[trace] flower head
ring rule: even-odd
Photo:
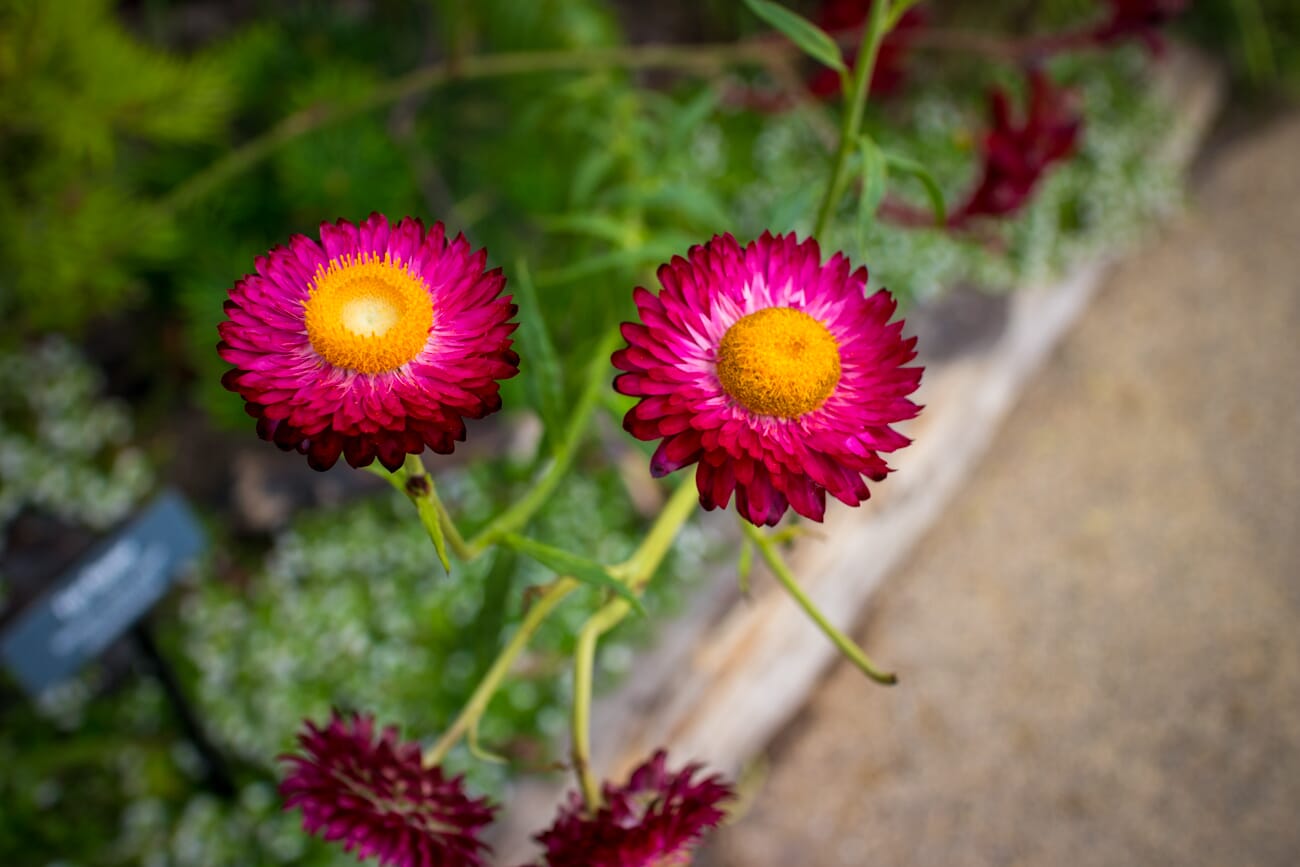
[[[693,779],[702,766],[691,764],[674,773],[666,769],[666,753],[662,749],[634,771],[625,786],[615,787],[606,782],[603,788],[603,804],[593,816],[588,814],[578,793],[571,793],[570,800],[561,810],[552,827],[536,836],[545,849],[543,864],[547,867],[683,867],[691,863],[692,852],[706,830],[716,826],[726,814],[718,805],[733,796],[731,788],[716,775],[697,780]]]
[[[421,222],[407,217],[393,227],[383,215],[374,214],[357,226],[345,221],[321,224],[319,242],[300,235],[255,261],[255,273],[244,277],[231,289],[217,351],[235,367],[224,376],[223,385],[242,396],[261,436],[284,449],[298,449],[318,471],[330,468],[341,455],[355,468],[376,460],[395,471],[407,455],[429,449],[448,454],[465,435],[464,418],[480,418],[500,408],[498,380],[515,376],[519,357],[510,349],[515,307],[500,293],[505,281],[499,270],[485,271],[486,252],[474,252],[462,235],[448,242],[441,222],[426,231]]]
[[[385,728],[377,737],[373,717],[357,714],[345,717],[335,712],[323,729],[308,721],[297,737],[302,752],[280,757],[290,766],[280,788],[288,809],[302,808],[304,829],[329,841],[341,841],[346,852],[355,851],[359,858],[375,857],[385,867],[480,867],[487,847],[476,834],[492,820],[493,809],[486,800],[467,797],[461,778],[446,779],[439,768],[423,768],[419,745],[400,741],[395,727]]]
[[[949,216],[949,225],[958,226],[975,217],[1008,215],[1020,209],[1050,166],[1069,157],[1075,151],[1083,120],[1072,107],[1068,92],[1055,87],[1040,69],[1030,71],[1028,103],[1023,123],[1013,118],[1008,95],[1001,89],[992,92],[990,99],[993,125],[983,142],[983,168],[980,182],[964,203]]]
[[[729,235],[720,236],[659,268],[660,294],[637,288],[633,296],[642,322],[622,325],[627,347],[614,353],[613,365],[625,372],[614,381],[617,391],[641,399],[624,418],[624,428],[641,440],[662,439],[651,461],[652,474],[662,476],[694,463],[701,504],[707,509],[726,506],[734,491],[739,514],[756,525],[775,525],[789,507],[814,521],[823,519],[826,492],[853,506],[870,496],[862,476],[881,482],[890,470],[878,453],[896,450],[910,442],[889,425],[915,416],[920,408],[907,398],[919,384],[922,368],[904,366],[915,357],[914,340],[901,337],[903,322],[889,322],[897,305],[885,290],[866,297],[867,269],[854,271],[841,253],[823,265],[816,241],[766,234],[743,248]]]

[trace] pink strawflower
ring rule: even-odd
[[[992,127],[985,137],[982,148],[983,166],[979,183],[963,204],[949,214],[949,226],[960,226],[975,217],[1002,217],[1018,211],[1027,201],[1038,183],[1052,165],[1068,158],[1076,148],[1082,125],[1082,118],[1075,110],[1068,92],[1055,87],[1040,69],[1029,72],[1029,93],[1024,121],[1014,119],[1007,93],[999,88],[990,95]]]
[[[902,338],[903,322],[889,322],[897,304],[885,290],[866,297],[867,269],[852,271],[848,258],[838,253],[823,265],[816,240],[766,234],[743,248],[728,233],[659,268],[662,291],[657,296],[638,286],[633,296],[642,322],[623,324],[622,332],[629,345],[613,354],[613,365],[626,372],[614,381],[618,392],[642,399],[625,416],[623,427],[640,440],[662,439],[651,461],[652,474],[660,477],[694,463],[701,504],[707,509],[726,507],[734,490],[739,514],[756,525],[775,525],[789,507],[814,521],[823,519],[826,492],[853,506],[870,496],[862,476],[881,482],[890,470],[878,453],[896,450],[911,442],[889,426],[915,416],[920,409],[907,397],[917,388],[923,369],[904,366],[915,357],[914,338]]]
[[[544,848],[544,867],[683,867],[690,864],[695,846],[707,830],[716,826],[726,815],[718,805],[734,796],[731,787],[716,775],[697,780],[692,779],[702,766],[691,763],[675,773],[666,769],[666,753],[661,750],[635,770],[624,787],[603,786],[603,805],[591,816],[579,795],[573,792],[550,829],[535,836]]]
[[[261,436],[286,450],[298,449],[318,471],[330,468],[342,454],[353,467],[367,466],[376,458],[391,471],[401,466],[407,454],[420,454],[426,447],[448,454],[465,435],[464,418],[480,418],[501,408],[498,381],[518,374],[518,357],[510,348],[515,306],[500,294],[505,282],[499,269],[485,272],[486,252],[473,250],[462,235],[448,242],[440,222],[427,231],[419,220],[406,218],[393,227],[383,215],[373,214],[358,226],[342,220],[320,226],[320,243],[299,234],[255,261],[256,272],[237,281],[224,308],[229,319],[219,325],[221,357],[236,367],[223,377],[223,385],[242,396]]]
[[[400,741],[396,727],[386,727],[377,737],[373,716],[356,714],[345,717],[335,712],[324,729],[307,720],[297,738],[302,752],[280,757],[289,767],[280,788],[287,809],[301,808],[304,829],[331,842],[341,842],[345,851],[355,852],[359,859],[374,857],[384,867],[480,867],[488,847],[477,836],[480,830],[492,821],[494,808],[485,800],[467,797],[461,777],[447,779],[438,767],[423,768],[419,745]]]

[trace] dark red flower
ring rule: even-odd
[[[1094,28],[1090,35],[1093,42],[1100,45],[1108,45],[1130,38],[1137,38],[1143,41],[1152,52],[1159,53],[1163,48],[1163,41],[1159,31],[1188,6],[1188,0],[1106,0],[1110,10],[1108,18]]]
[[[324,729],[307,720],[297,738],[302,752],[280,757],[289,767],[280,788],[287,809],[302,808],[304,829],[326,840],[341,842],[345,851],[355,851],[359,858],[375,857],[385,867],[481,867],[487,847],[477,836],[480,829],[491,822],[494,808],[484,799],[472,799],[465,794],[461,777],[447,779],[438,767],[424,768],[418,744],[400,741],[396,727],[386,727],[377,737],[373,716],[356,714],[345,717],[335,712]]]
[[[1027,109],[1022,123],[1013,118],[1008,93],[999,89],[991,94],[992,127],[985,137],[982,148],[983,168],[980,182],[964,203],[950,214],[949,226],[958,226],[975,217],[1008,215],[1020,209],[1050,166],[1069,157],[1076,148],[1082,124],[1082,117],[1075,111],[1068,91],[1056,88],[1040,69],[1029,72],[1029,91]]]
[[[607,783],[603,786],[604,805],[593,815],[588,814],[579,795],[573,792],[551,828],[535,836],[545,849],[543,864],[547,867],[682,867],[691,863],[693,850],[706,830],[716,826],[726,814],[717,804],[734,796],[731,787],[714,775],[697,781],[692,779],[701,766],[691,763],[675,773],[666,770],[666,753],[662,749],[633,772],[626,785],[616,788]]]
[[[883,97],[894,94],[901,88],[906,76],[906,61],[911,49],[913,37],[928,22],[921,9],[913,8],[905,13],[896,26],[883,40],[879,49],[870,87],[870,96]],[[871,8],[871,0],[826,0],[816,21],[821,28],[834,35],[857,30],[865,25]],[[837,96],[841,91],[841,76],[832,69],[821,68],[808,81],[809,91],[818,98],[827,99]],[[851,69],[856,63],[856,51],[845,59]]]

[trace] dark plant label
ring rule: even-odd
[[[30,604],[0,638],[0,657],[27,692],[36,695],[77,672],[140,619],[165,593],[181,566],[201,550],[205,541],[203,531],[184,499],[176,492],[165,492],[128,524],[94,546],[51,591]]]

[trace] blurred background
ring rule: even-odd
[[[629,314],[633,285],[652,285],[654,266],[719,232],[809,231],[839,120],[813,65],[775,46],[770,61],[734,63],[726,46],[774,36],[733,0],[342,0],[328,3],[0,0],[0,629],[5,628],[89,547],[167,485],[181,489],[204,519],[208,553],[150,616],[158,656],[125,638],[79,675],[32,699],[0,672],[0,865],[327,865],[352,859],[303,835],[278,805],[275,763],[305,716],[362,706],[415,732],[439,730],[479,678],[539,570],[502,553],[440,578],[424,532],[375,477],[343,469],[320,475],[257,440],[214,351],[225,292],[270,247],[336,218],[413,214],[484,245],[532,316],[523,329],[524,373],[505,385],[506,414],[473,429],[438,481],[470,531],[518,493],[542,456],[538,421],[560,418],[600,333]],[[846,251],[920,319],[953,297],[996,298],[1102,257],[1133,253],[1026,396],[986,464],[870,614],[868,647],[918,680],[884,694],[837,670],[772,751],[767,785],[705,856],[717,864],[1026,863],[1296,863],[1300,722],[1300,518],[1300,291],[1294,239],[1300,183],[1300,6],[1287,0],[1195,0],[1153,46],[1146,31],[1051,58],[1045,68],[1083,118],[1073,155],[1044,171],[1018,206],[957,230],[873,217],[846,200],[822,246]],[[1137,2],[927,2],[873,92],[867,124],[875,140],[928,166],[951,210],[978,185],[992,89],[1022,105],[1028,84],[1016,46],[1034,34],[1078,30]],[[554,618],[483,724],[482,738],[512,758],[511,770],[455,759],[499,798],[513,774],[552,762],[566,713],[565,653],[594,597]],[[627,465],[645,459],[617,430],[624,406],[611,395],[593,449],[531,532],[611,562],[631,551],[646,517],[627,492]],[[1152,66],[1190,43],[1229,81],[1227,108],[1191,169],[1156,157],[1175,108],[1149,85]],[[647,602],[653,614],[611,640],[600,662],[607,685],[625,676],[655,623],[688,605],[698,576],[734,565],[726,541],[689,530]],[[475,76],[482,58],[527,51],[576,57],[570,70]],[[591,59],[650,43],[684,46],[692,59],[635,71]],[[188,735],[157,669],[161,658],[199,721],[216,760]],[[927,205],[923,185],[900,175],[889,187],[895,216]],[[982,321],[966,301],[941,345],[959,353]],[[829,27],[853,3],[790,3]],[[559,363],[530,371],[527,349],[549,342]]]

